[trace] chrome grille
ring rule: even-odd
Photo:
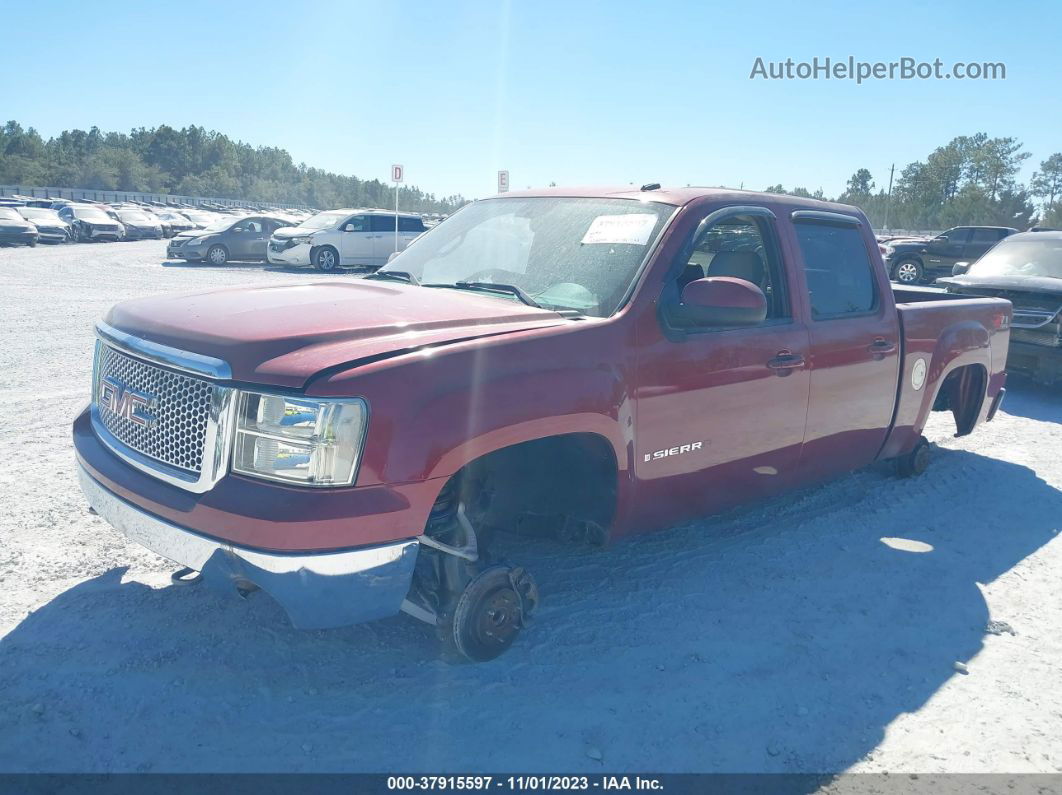
[[[214,387],[209,381],[174,372],[149,364],[120,352],[101,342],[98,346],[93,399],[100,421],[117,440],[137,452],[168,465],[193,473],[201,473]],[[154,421],[148,424],[137,423],[115,412],[99,401],[101,381],[109,375],[129,389],[152,396],[148,410]]]
[[[1062,341],[1058,325],[1053,325],[1037,329],[1027,329],[1012,326],[1010,340],[1051,347],[1062,347]]]

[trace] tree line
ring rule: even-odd
[[[880,175],[877,184],[868,168],[860,168],[849,179],[845,190],[835,201],[859,206],[866,212],[875,228],[934,230],[960,225],[995,225],[1025,229],[1032,225],[1062,226],[1062,153],[1055,153],[1043,160],[1026,185],[1017,180],[1018,172],[1031,155],[1016,138],[1008,137],[990,138],[985,132],[969,136],[960,136],[933,151],[925,160],[910,163],[896,174],[890,198],[887,188],[888,175]],[[772,185],[765,190],[813,198],[825,198],[821,189],[813,193],[804,188],[785,190],[782,185]]]
[[[288,151],[275,147],[255,147],[198,126],[176,129],[166,125],[133,129],[130,134],[73,129],[46,140],[34,129],[9,120],[0,130],[0,184],[146,192],[298,204],[323,209],[346,206],[361,207],[390,207],[394,201],[393,187],[377,179],[365,180],[294,163]],[[450,213],[468,201],[459,195],[438,197],[414,187],[401,187],[399,200],[403,210]]]

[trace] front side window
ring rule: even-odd
[[[433,228],[395,258],[381,273],[393,270],[411,274],[424,285],[466,289],[469,283],[515,287],[545,308],[574,310],[596,317],[608,317],[620,306],[674,207],[666,204],[638,200],[564,197],[515,197],[483,200],[467,206],[443,224]],[[503,296],[503,290],[490,291]]]
[[[876,295],[872,266],[860,228],[853,225],[806,221],[798,221],[795,227],[803,259],[813,319],[822,319],[870,312],[875,307]]]
[[[349,218],[343,223],[342,228],[344,231],[355,232],[366,232],[370,231],[369,218],[366,216],[355,216]]]
[[[970,228],[960,228],[952,228],[943,234],[947,237],[947,243],[954,244],[965,244],[968,240],[970,232]]]
[[[768,304],[767,321],[790,317],[783,272],[773,231],[766,218],[749,215],[735,215],[723,219],[709,228],[698,242],[679,276],[679,289],[695,279],[722,276],[740,278],[753,283],[764,292]]]

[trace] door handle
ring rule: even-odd
[[[882,338],[878,338],[867,347],[869,351],[876,356],[880,357],[893,352],[897,349],[896,343]]]
[[[805,360],[802,355],[783,350],[767,362],[766,366],[770,369],[774,371],[776,375],[783,376],[789,375],[792,370],[802,368],[805,364]]]

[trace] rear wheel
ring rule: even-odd
[[[896,264],[893,270],[893,279],[902,284],[916,284],[923,280],[924,274],[922,265],[917,259],[903,259]]]
[[[224,265],[228,259],[228,253],[224,246],[218,245],[214,245],[209,248],[207,254],[207,259],[211,264],[218,265]]]
[[[324,272],[330,272],[336,270],[339,265],[339,256],[337,250],[329,246],[323,246],[315,252],[313,259],[314,268]]]
[[[919,440],[914,448],[906,455],[896,459],[898,474],[902,477],[912,477],[920,475],[927,469],[930,459],[930,445],[923,435]]]

